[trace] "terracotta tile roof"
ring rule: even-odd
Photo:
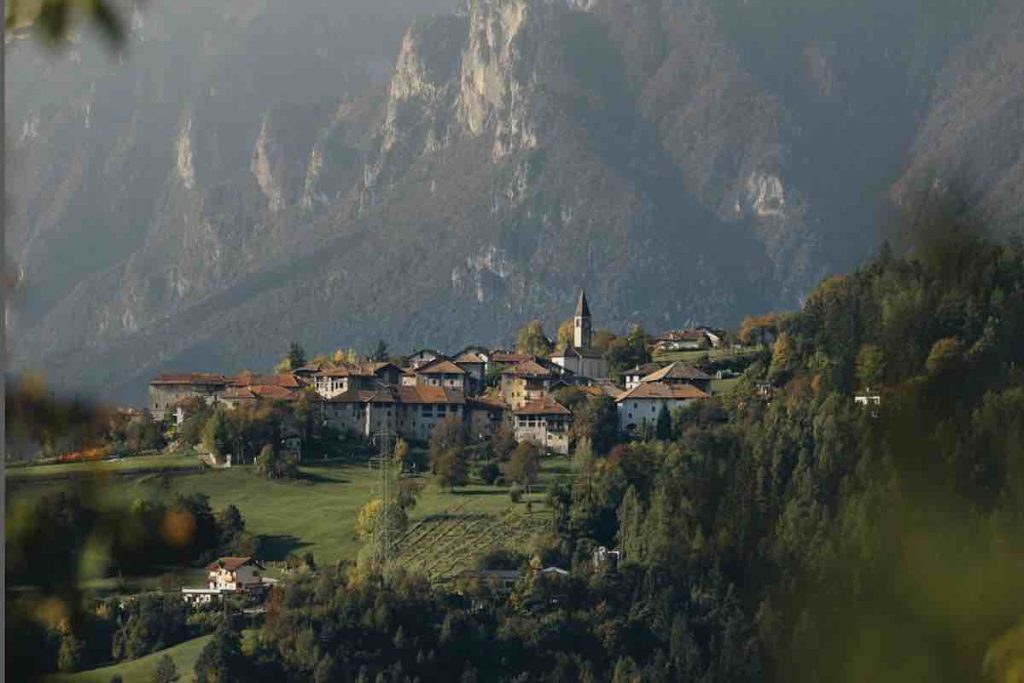
[[[649,382],[640,384],[620,396],[615,402],[620,402],[630,399],[648,399],[681,400],[700,399],[709,398],[708,394],[689,384],[669,384],[661,382]]]
[[[274,386],[293,389],[301,388],[301,382],[290,373],[262,375],[249,372],[243,372],[232,378],[231,383],[235,386]]]
[[[384,387],[374,389],[352,389],[325,400],[328,403],[396,403],[396,398],[392,391]]]
[[[625,371],[624,375],[638,375],[642,377],[649,375],[665,367],[665,364],[654,362],[649,362],[635,367]]]
[[[252,385],[247,388],[258,398],[272,400],[294,400],[297,396],[297,392],[285,387],[272,385]]]
[[[465,399],[467,407],[491,410],[506,410],[510,407],[504,401],[499,398],[482,397],[468,397]]]
[[[158,375],[149,383],[155,385],[181,385],[185,384],[198,385],[216,385],[227,384],[228,380],[223,374],[215,373],[166,373]]]
[[[414,371],[418,374],[456,374],[461,375],[466,374],[464,370],[451,361],[445,358],[439,358],[421,366]]]
[[[531,356],[514,352],[497,351],[492,354],[491,361],[495,363],[510,364],[517,364],[534,358]]]
[[[711,377],[697,368],[678,362],[674,362],[642,378],[641,382],[657,382],[665,380],[695,380],[710,381]]]
[[[487,363],[486,359],[480,354],[474,351],[467,350],[458,355],[454,360],[455,363]]]
[[[322,376],[331,377],[367,377],[374,376],[375,370],[373,366],[357,365],[345,363],[342,364],[323,368],[318,374]]]
[[[412,386],[395,387],[399,403],[408,404],[465,404],[464,394],[460,391],[442,387]]]
[[[223,569],[229,571],[234,571],[250,563],[253,563],[253,557],[221,557],[206,566],[206,570],[211,571],[219,569]]]
[[[602,381],[589,385],[580,386],[579,389],[589,395],[597,397],[608,396],[612,398],[618,398],[624,391],[610,381]]]
[[[224,400],[256,400],[256,395],[247,387],[242,387],[232,386],[218,393],[218,397]]]
[[[281,386],[256,384],[244,386],[231,386],[218,394],[219,398],[223,400],[254,400],[258,399],[271,400],[294,400],[298,395],[297,391]]]
[[[314,374],[320,372],[323,367],[323,365],[319,363],[311,363],[295,369],[292,372],[296,374]]]
[[[546,396],[530,402],[519,408],[513,412],[517,415],[572,415],[569,410],[552,398]]]
[[[370,371],[375,375],[381,371],[387,368],[391,367],[400,372],[403,369],[391,362],[373,362],[369,367]]]
[[[502,371],[502,374],[509,374],[524,377],[552,377],[556,374],[551,370],[540,365],[537,361],[530,359],[519,363]]]

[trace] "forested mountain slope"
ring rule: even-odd
[[[601,326],[733,323],[744,313],[797,305],[816,282],[872,253],[893,209],[919,195],[967,188],[968,199],[1009,230],[1019,209],[1017,76],[1023,58],[1015,30],[1024,13],[1017,2],[922,2],[639,0],[472,0],[454,8],[403,2],[282,3],[236,0],[213,7],[152,5],[133,17],[129,49],[121,65],[84,43],[47,62],[30,45],[15,42],[9,62],[8,173],[12,202],[10,250],[25,276],[13,319],[13,346],[19,367],[42,367],[57,386],[137,399],[147,375],[164,368],[230,369],[268,365],[290,338],[314,348],[369,345],[381,337],[404,346],[501,342],[523,319],[539,316],[553,327],[568,311],[576,288],[588,288]]]

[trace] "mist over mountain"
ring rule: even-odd
[[[25,275],[11,323],[16,366],[43,369],[54,386],[128,400],[139,397],[150,374],[163,369],[227,370],[269,366],[293,339],[316,351],[390,340],[393,349],[505,342],[524,319],[541,316],[550,330],[569,313],[578,287],[587,287],[598,327],[620,328],[633,321],[654,329],[692,322],[731,324],[746,313],[795,306],[822,276],[850,268],[874,250],[894,212],[920,194],[958,188],[993,225],[1012,230],[1023,204],[1021,95],[1024,91],[1024,7],[1008,0],[471,0],[457,6],[419,1],[235,0],[210,7],[191,1],[151,4],[132,16],[128,51],[121,60],[86,42],[51,57],[24,41],[8,46],[8,248]]]

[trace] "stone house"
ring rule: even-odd
[[[406,360],[406,364],[414,369],[444,357],[440,352],[430,349],[420,349],[411,354]]]
[[[413,369],[412,373],[415,379],[415,386],[440,387],[466,392],[466,371],[448,359],[441,358]]]
[[[325,368],[312,376],[313,385],[320,396],[327,399],[352,390],[370,389],[377,384],[377,377],[371,367],[367,367],[347,364],[343,364],[338,366]]]
[[[712,377],[697,368],[678,362],[673,362],[640,379],[640,383],[661,383],[674,385],[685,384],[693,386],[706,393],[711,393]]]
[[[547,396],[554,384],[560,381],[561,374],[552,369],[545,367],[535,360],[531,359],[517,364],[502,371],[499,388],[499,393],[503,401],[514,409],[521,407],[527,403]]]
[[[675,409],[683,407],[697,400],[708,398],[709,394],[702,391],[693,385],[684,383],[672,384],[661,382],[643,382],[616,399],[619,427],[622,432],[630,433],[639,428],[644,423],[655,426],[663,405],[670,413]]]
[[[369,437],[380,431],[392,432],[408,440],[427,441],[436,424],[450,416],[464,421],[465,397],[461,391],[440,387],[416,386],[386,387],[380,386],[374,389],[353,389],[326,400],[322,404],[323,418],[328,425],[342,432],[351,432],[363,437]]]
[[[473,346],[456,355],[453,362],[466,373],[466,392],[471,393],[477,393],[483,390],[485,382],[489,354]]]
[[[623,378],[625,389],[629,390],[640,384],[643,378],[661,369],[666,365],[662,363],[651,362],[636,366],[626,371],[623,374]]]
[[[172,416],[177,406],[184,400],[196,397],[208,402],[212,402],[216,393],[223,391],[231,382],[225,375],[213,373],[181,373],[179,374],[160,374],[149,383],[149,410],[154,419],[163,420]]]
[[[517,441],[534,443],[547,451],[562,454],[569,454],[569,430],[571,419],[571,412],[552,398],[545,396],[542,398],[533,400],[514,410],[514,434]]]
[[[399,385],[403,370],[395,364],[388,362],[379,362],[371,365],[370,370],[380,383],[387,385],[394,386]]]
[[[398,407],[394,391],[388,388],[381,387],[373,389],[352,389],[324,400],[321,406],[323,418],[327,425],[343,433],[350,432],[363,437],[368,437],[379,431],[397,431]]]
[[[497,398],[483,397],[467,397],[465,405],[466,424],[470,440],[478,441],[488,439],[506,418],[508,407],[504,402]]]
[[[395,390],[398,399],[397,434],[408,440],[425,441],[429,439],[435,426],[451,416],[464,421],[465,396],[461,391],[444,387],[423,386],[399,387]]]

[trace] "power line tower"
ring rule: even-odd
[[[386,568],[390,559],[391,550],[390,527],[390,507],[391,503],[388,488],[389,479],[393,462],[394,447],[397,441],[397,435],[386,428],[382,428],[372,434],[372,443],[378,447],[378,454],[369,458],[368,465],[371,469],[377,467],[380,474],[380,487],[382,506],[380,513],[380,529],[381,537],[377,548],[378,560],[381,567]]]

